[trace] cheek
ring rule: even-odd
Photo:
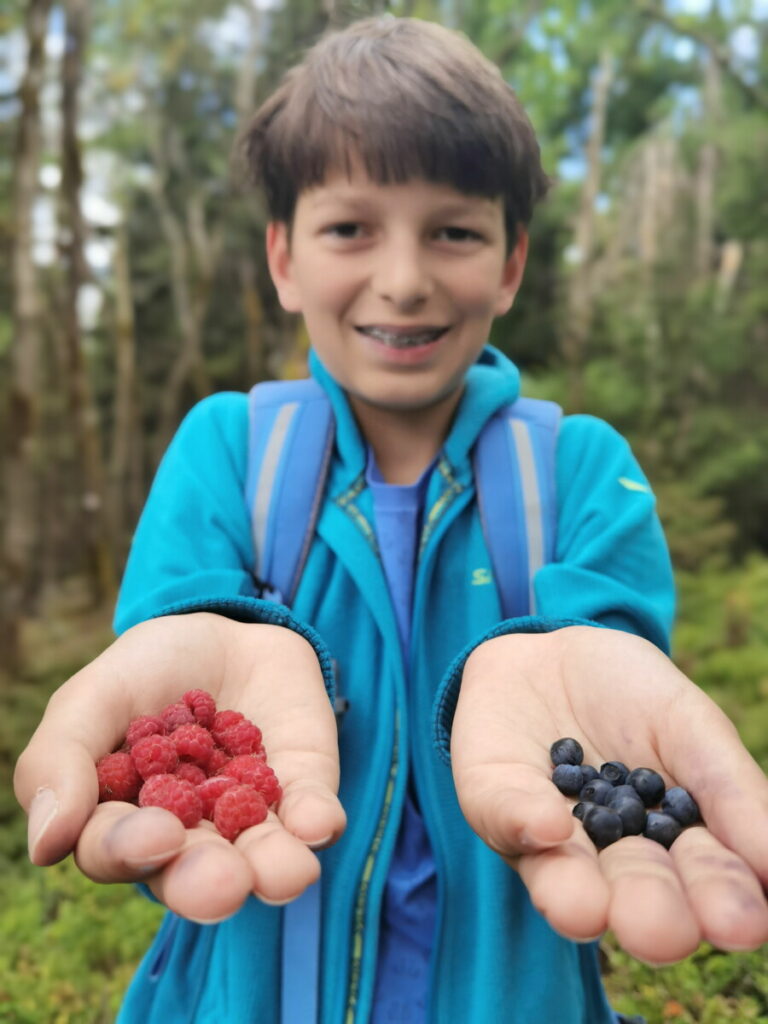
[[[470,316],[481,318],[496,315],[502,292],[500,271],[497,263],[487,263],[474,268],[471,274],[456,275],[452,283],[452,292],[455,302]]]

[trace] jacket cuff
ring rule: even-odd
[[[461,680],[465,663],[473,651],[484,642],[501,636],[519,633],[547,633],[571,626],[590,626],[603,629],[602,624],[586,619],[556,619],[530,616],[526,616],[502,621],[464,649],[450,665],[438,688],[432,710],[432,730],[433,742],[444,764],[450,764],[450,743],[452,726],[461,686]]]
[[[152,618],[158,618],[170,615],[187,614],[197,612],[207,612],[245,623],[276,625],[290,629],[308,641],[313,648],[320,664],[327,694],[331,703],[335,704],[336,690],[334,662],[325,643],[317,632],[311,627],[293,616],[292,612],[284,605],[256,598],[242,597],[233,598],[195,599],[172,603],[160,609]]]

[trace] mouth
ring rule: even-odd
[[[446,333],[448,327],[417,326],[399,327],[372,325],[355,327],[358,332],[383,344],[390,348],[397,349],[417,348],[435,342]]]

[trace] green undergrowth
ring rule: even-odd
[[[162,910],[139,895],[132,886],[97,886],[82,877],[70,859],[49,869],[32,868],[25,856],[25,820],[16,806],[9,784],[12,764],[40,716],[50,693],[60,682],[98,652],[110,638],[106,615],[48,621],[32,638],[33,656],[26,679],[3,683],[5,712],[0,718],[0,1004],[0,1022],[11,1024],[110,1024],[131,975],[158,925]],[[739,568],[679,575],[680,612],[675,641],[675,658],[682,669],[714,697],[736,724],[745,742],[765,771],[768,765],[768,560],[756,557]],[[650,1024],[768,1024],[768,967],[764,950],[745,954],[724,954],[705,945],[682,963],[663,968],[651,968],[623,953],[609,934],[603,944],[606,986],[613,1005],[625,1014],[642,1014]]]

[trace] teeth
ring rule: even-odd
[[[431,342],[437,338],[444,332],[444,328],[436,328],[412,334],[395,333],[378,327],[359,328],[361,332],[392,347],[399,348],[413,347]]]

